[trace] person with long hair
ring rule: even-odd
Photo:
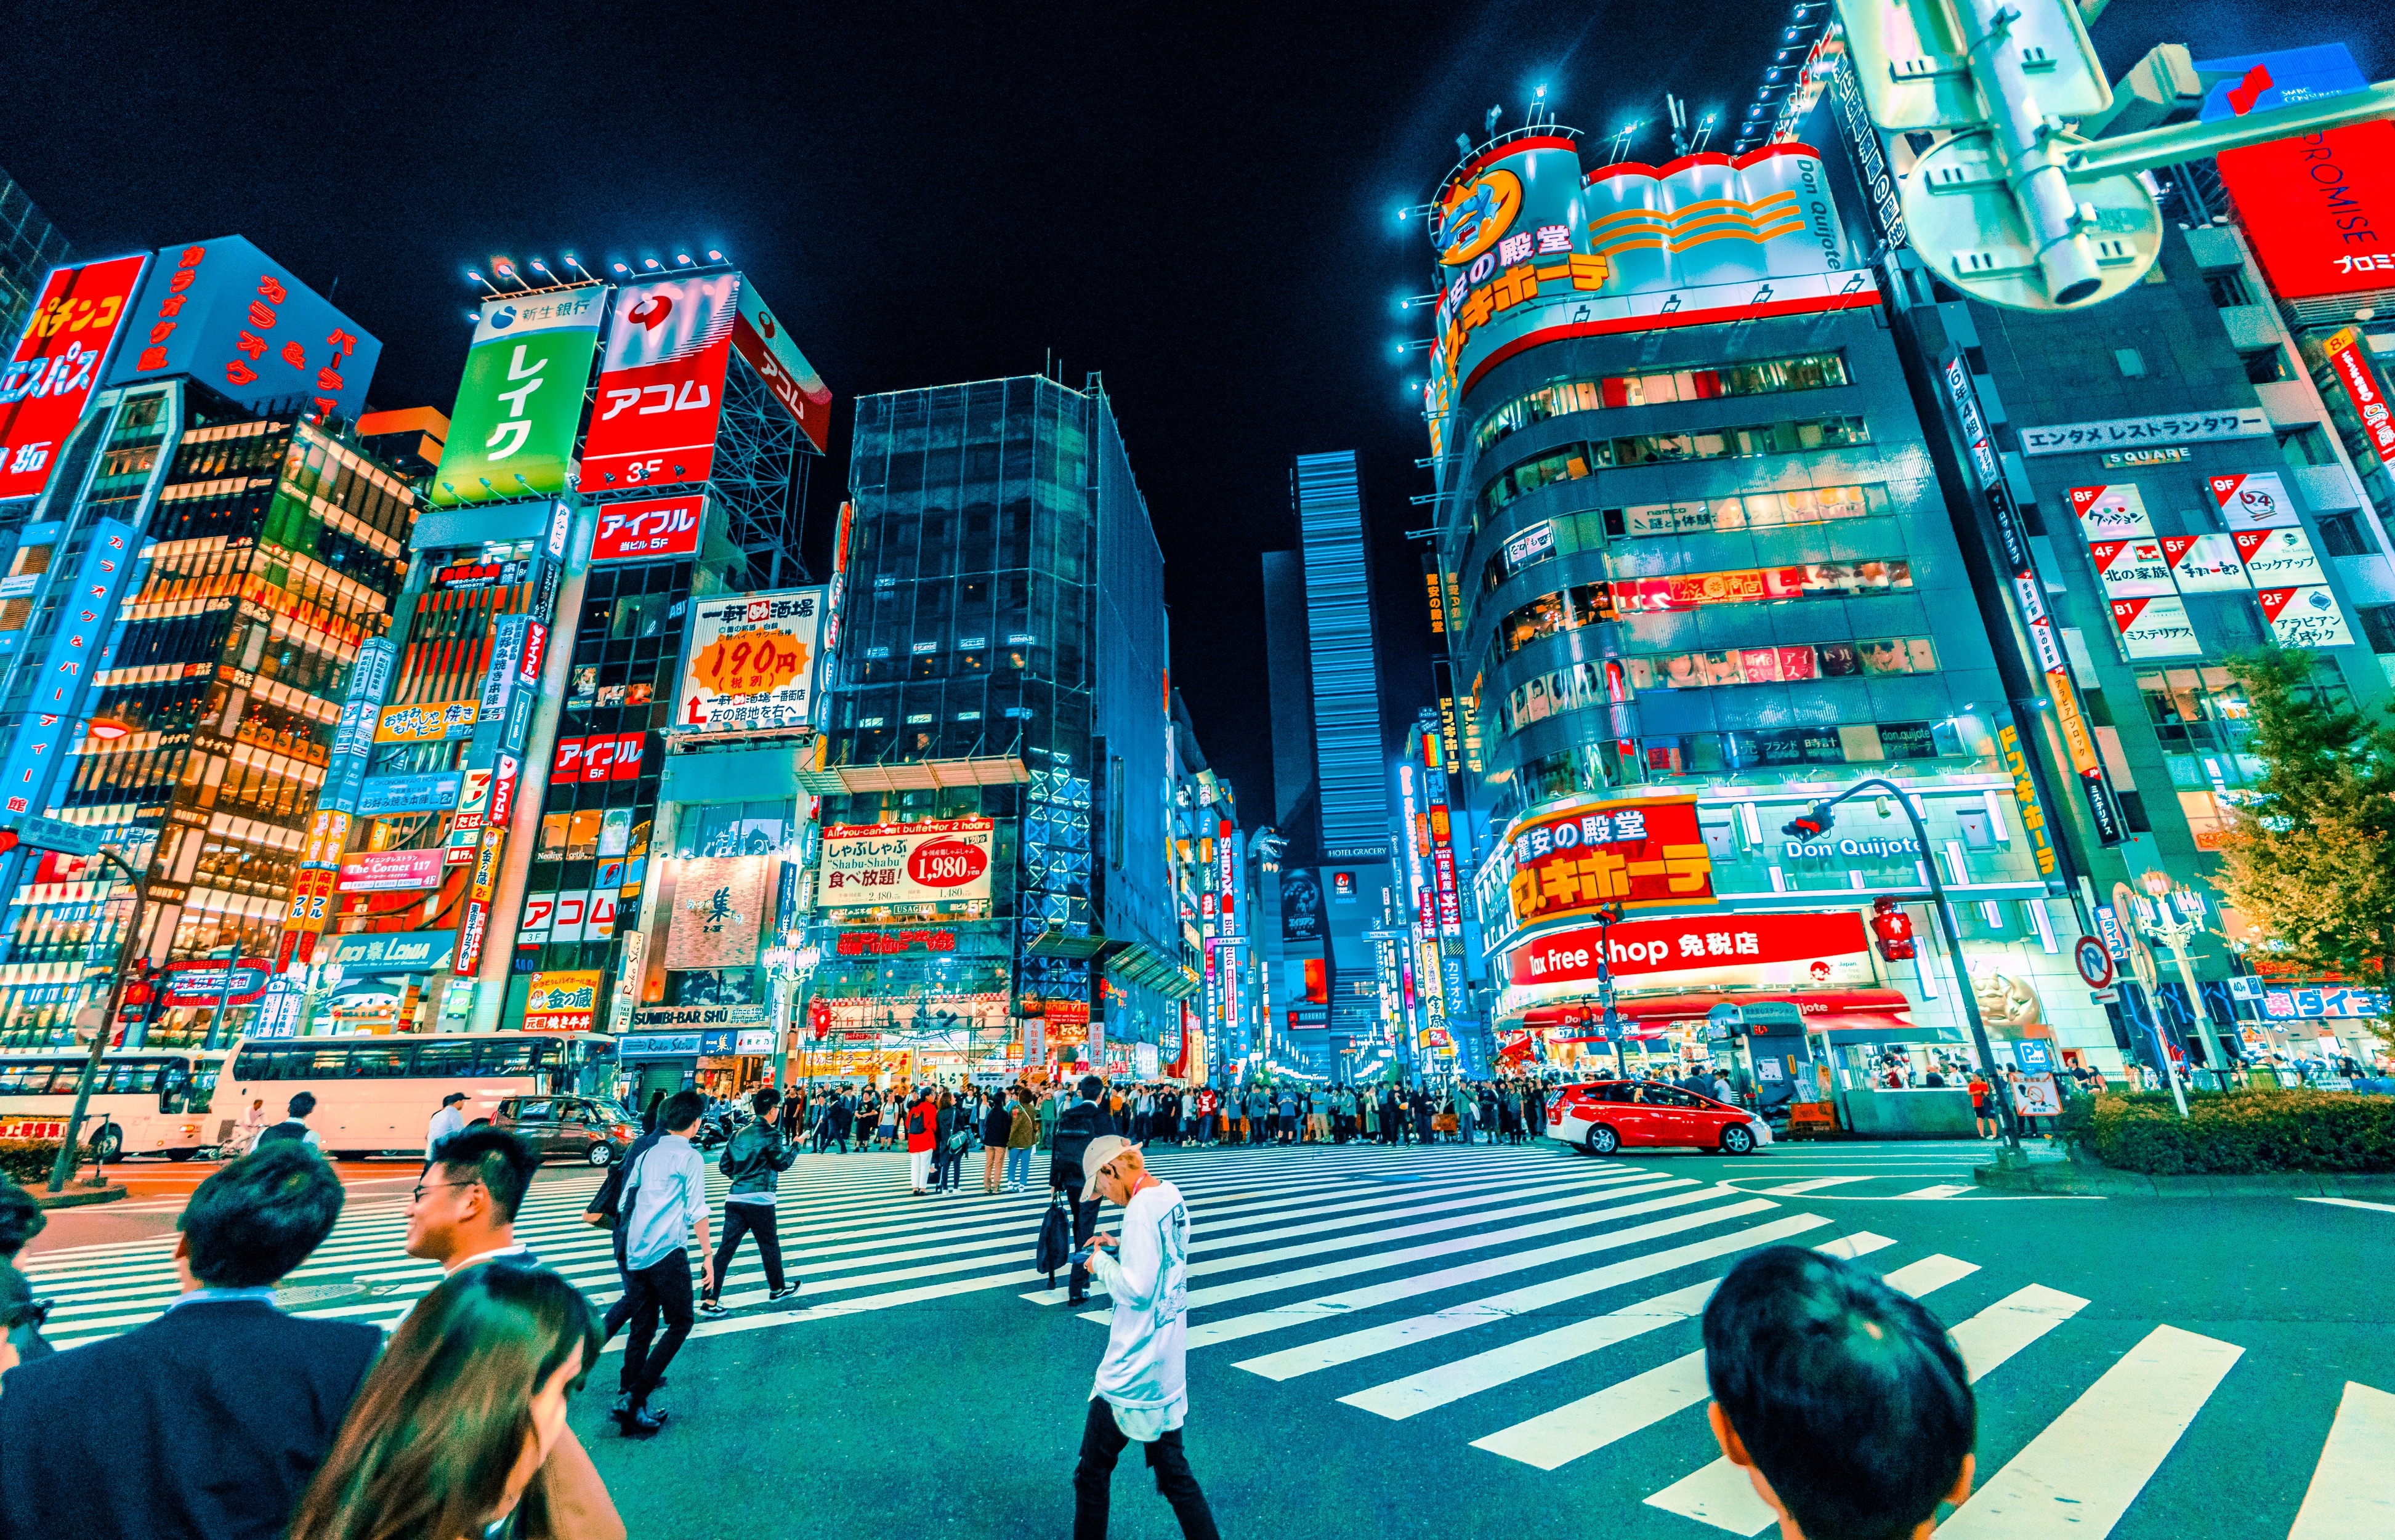
[[[289,1540],[479,1540],[493,1530],[517,1540],[551,1534],[552,1523],[534,1481],[567,1423],[567,1400],[586,1377],[602,1347],[598,1323],[577,1289],[552,1272],[496,1262],[462,1270],[427,1295],[402,1323],[359,1392],[336,1443],[298,1504]]]

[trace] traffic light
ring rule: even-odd
[[[830,1029],[832,1013],[828,1002],[819,999],[810,1005],[809,1019],[812,1034],[818,1041],[827,1037]]]
[[[1834,825],[1833,803],[1824,802],[1815,806],[1806,812],[1782,825],[1781,833],[1789,837],[1807,841],[1819,838],[1829,832]]]

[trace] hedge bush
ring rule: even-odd
[[[0,1139],[0,1171],[21,1185],[46,1184],[50,1176],[60,1144],[59,1139]]]
[[[2065,1129],[2108,1165],[2150,1175],[2205,1174],[2243,1175],[2287,1171],[2353,1173],[2395,1171],[2395,1098],[2296,1089],[2256,1089],[2228,1093],[2190,1094],[2188,1118],[2181,1119],[2168,1092],[2095,1097],[2083,1129]]]

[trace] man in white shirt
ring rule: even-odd
[[[465,1093],[453,1091],[443,1098],[440,1108],[429,1122],[425,1164],[428,1173],[443,1144],[448,1139],[465,1132],[466,1121],[459,1108],[468,1099]]]
[[[704,1257],[709,1245],[704,1164],[690,1137],[700,1122],[707,1102],[697,1092],[684,1089],[664,1102],[659,1120],[666,1133],[628,1169],[624,1186],[629,1195],[622,1267],[625,1293],[609,1313],[607,1336],[629,1320],[629,1330],[614,1415],[627,1435],[650,1435],[663,1426],[668,1414],[647,1403],[695,1323],[690,1244]],[[650,1348],[662,1316],[666,1332]]]
[[[1107,1349],[1095,1375],[1075,1477],[1076,1510],[1073,1540],[1102,1540],[1106,1532],[1111,1476],[1120,1454],[1132,1441],[1143,1444],[1159,1491],[1170,1501],[1186,1540],[1218,1540],[1219,1532],[1187,1463],[1181,1432],[1187,1406],[1185,1365],[1187,1212],[1180,1191],[1146,1171],[1138,1145],[1108,1133],[1091,1139],[1082,1160],[1089,1176],[1081,1196],[1086,1203],[1105,1198],[1124,1209],[1121,1238],[1100,1232],[1092,1237],[1087,1265],[1111,1292],[1113,1310]]]

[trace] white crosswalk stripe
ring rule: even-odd
[[[2175,1479],[2171,1453],[2207,1407],[2244,1349],[2168,1324],[2133,1321],[2003,1267],[1999,1257],[1955,1257],[1908,1240],[1891,1218],[1925,1212],[1828,1200],[1960,1198],[1971,1191],[1890,1155],[1885,1176],[1756,1162],[1756,1176],[1629,1159],[1594,1160],[1544,1147],[1182,1150],[1150,1145],[1151,1167],[1181,1187],[1191,1206],[1189,1346],[1283,1417],[1316,1412],[1405,1441],[1392,1451],[1581,1479],[1597,1467],[1652,1473],[1618,1500],[1703,1532],[1760,1535],[1772,1524],[1745,1471],[1718,1457],[1700,1410],[1708,1395],[1699,1322],[1718,1281],[1745,1254],[1788,1243],[1862,1260],[1945,1318],[1984,1404],[2040,1389],[2072,1396],[2060,1413],[1993,1447],[1985,1429],[2019,1424],[1982,1415],[1981,1486],[1940,1534],[2101,1540],[2157,1480]],[[1063,1320],[1064,1291],[1029,1263],[1047,1193],[920,1198],[906,1192],[901,1155],[803,1158],[781,1183],[775,1222],[798,1297],[768,1303],[761,1255],[745,1244],[723,1290],[730,1315],[700,1321],[693,1339],[788,1329],[981,1296],[1030,1320]],[[404,1256],[404,1198],[355,1198],[322,1248],[284,1283],[284,1303],[297,1314],[393,1323],[439,1281],[435,1268]],[[157,1315],[178,1289],[172,1236],[34,1255],[24,1261],[38,1296],[54,1300],[46,1335],[62,1348],[126,1331]],[[2395,1532],[2395,1395],[2350,1383],[2337,1403],[2290,1540]],[[527,1195],[517,1233],[602,1308],[618,1295],[611,1236],[581,1220],[599,1172],[551,1173]],[[1877,1234],[1837,1217],[1865,1213],[1897,1232]],[[1102,1288],[1079,1319],[1107,1322]],[[723,1182],[709,1165],[709,1197],[720,1212]]]

